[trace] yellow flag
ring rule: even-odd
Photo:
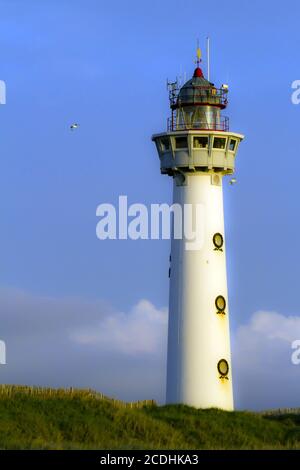
[[[197,58],[200,59],[201,57],[201,50],[198,46],[197,51]]]

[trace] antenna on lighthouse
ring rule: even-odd
[[[207,80],[210,81],[210,38],[208,37],[206,38],[207,52]]]

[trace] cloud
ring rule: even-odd
[[[239,335],[245,338],[245,335],[249,334],[249,330],[258,335],[262,334],[269,339],[273,339],[291,342],[295,337],[295,333],[300,338],[300,316],[286,316],[273,312],[268,312],[260,311],[253,315],[250,322],[246,327],[241,326],[239,329]]]
[[[19,290],[1,288],[0,293],[0,339],[6,342],[7,364],[0,366],[1,383],[20,383],[47,386],[93,388],[112,396],[127,400],[154,398],[160,402],[164,402],[166,370],[167,309],[154,306],[149,300],[141,299],[129,311],[119,311],[107,302],[77,298],[55,298],[35,295]],[[252,315],[248,323],[240,326],[232,336],[233,375],[236,407],[244,409],[259,409],[300,406],[300,365],[292,365],[291,356],[294,351],[291,347],[292,342],[300,338],[300,315],[286,316],[275,312],[261,311]]]
[[[158,309],[148,300],[141,300],[127,312],[118,311],[105,301],[89,301],[79,298],[55,298],[32,295],[23,291],[11,289],[0,289],[0,339],[6,342],[7,365],[0,367],[1,383],[20,383],[47,386],[82,387],[93,388],[113,396],[128,400],[151,398],[162,401],[164,397],[165,377],[167,312],[166,308]]]
[[[103,317],[100,321],[95,324],[76,329],[70,335],[74,341],[83,344],[89,344],[98,345],[102,349],[108,351],[112,351],[130,354],[146,353],[161,356],[165,341],[167,322],[167,308],[158,309],[146,299],[139,301],[128,313],[120,312],[113,312]]]
[[[233,337],[233,365],[236,405],[240,408],[246,408],[259,409],[285,407],[300,407],[300,366],[293,365],[291,358],[293,351],[291,346],[293,341],[300,338],[300,316],[287,316],[274,312],[261,311],[253,314],[249,322],[245,325],[240,326]]]

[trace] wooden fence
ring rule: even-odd
[[[273,409],[262,411],[259,413],[265,416],[279,416],[287,414],[300,414],[300,408],[281,408],[277,409]]]
[[[72,398],[91,399],[91,398],[105,401],[117,407],[128,408],[142,408],[146,406],[157,406],[157,403],[153,400],[145,400],[133,402],[126,402],[105,396],[104,394],[95,391],[91,389],[79,389],[71,387],[69,388],[58,388],[60,389],[41,387],[26,386],[20,385],[0,385],[0,399],[7,397],[12,397],[17,394],[23,394],[44,399],[59,398]]]

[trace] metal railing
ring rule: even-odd
[[[222,116],[218,122],[214,121],[210,122],[206,120],[197,121],[192,123],[187,123],[177,122],[175,117],[169,117],[167,121],[167,128],[168,132],[172,131],[185,130],[208,130],[225,131],[225,132],[229,131],[229,117]]]

